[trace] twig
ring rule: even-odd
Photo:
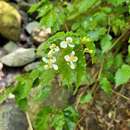
[[[28,130],[33,130],[32,124],[29,116],[28,112],[26,112],[26,116],[29,126]]]
[[[69,29],[66,23],[65,24],[65,28],[68,33]]]
[[[97,80],[96,80],[94,85],[91,91],[91,92],[95,94],[96,89],[101,75],[103,68],[103,63],[102,63],[99,71],[97,76]]]
[[[113,44],[110,49],[111,50],[120,42],[123,40],[123,41],[127,39],[123,38],[129,36],[130,28],[130,27],[127,27],[127,28],[116,40]]]
[[[120,93],[113,90],[111,91],[118,96],[119,96],[125,99],[130,102],[130,98],[129,98],[124,95],[123,95]]]

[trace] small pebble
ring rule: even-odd
[[[26,42],[27,40],[27,36],[26,35],[22,33],[20,36],[21,43],[22,42]]]

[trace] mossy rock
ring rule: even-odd
[[[4,37],[8,39],[10,39],[16,41],[19,39],[21,27],[21,16],[17,10],[11,5],[8,3],[4,1],[2,1],[0,0],[0,34]]]

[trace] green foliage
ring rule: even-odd
[[[74,130],[76,126],[76,121],[78,120],[79,116],[78,112],[72,107],[71,106],[67,106],[69,107],[65,108],[63,112],[64,112],[65,121],[66,121],[65,129],[72,130]]]
[[[103,37],[101,41],[101,45],[102,51],[103,53],[109,51],[110,48],[111,50],[112,43],[111,39],[112,41],[112,37],[109,35],[107,35]]]
[[[50,44],[55,44],[61,50],[58,52],[57,59],[57,63],[59,68],[56,74],[59,73],[59,75],[61,78],[62,83],[65,85],[71,86],[74,83],[76,83],[77,88],[78,87],[86,82],[86,74],[87,76],[86,69],[86,64],[85,60],[84,49],[80,44],[81,44],[80,35],[75,33],[69,32],[65,33],[63,32],[59,32],[57,33],[51,37],[38,48],[37,54],[41,56],[45,56],[50,51],[49,48],[52,45]],[[78,59],[75,70],[71,69],[67,63],[66,62],[64,58],[64,56],[69,54],[73,51],[74,51],[76,56]],[[72,38],[73,39],[73,43],[75,47],[73,48],[69,47],[65,48],[60,48],[60,43],[65,40],[66,36],[67,38],[68,36]],[[91,53],[94,57],[94,50],[95,52],[93,45],[94,47],[94,43],[92,41],[91,43],[91,47],[87,41],[86,46],[90,51],[90,48],[93,52]],[[45,80],[47,80],[48,75],[49,77],[53,75],[51,72],[51,74],[48,72],[52,71],[51,69],[50,71],[46,71],[46,76],[44,75],[45,71],[43,73],[43,78],[46,77],[46,79],[42,79],[42,81]],[[44,85],[47,83],[43,83]],[[53,79],[53,78],[54,77],[50,78]],[[54,70],[53,72],[55,72]],[[48,81],[47,82],[48,84]]]
[[[113,3],[111,4],[118,6],[116,5],[121,5],[122,4],[126,1],[128,0],[108,0],[108,2]]]
[[[87,92],[87,94],[82,96],[80,100],[81,105],[82,104],[91,102],[92,98],[92,95],[90,91],[88,94]]]
[[[49,128],[49,122],[52,110],[50,107],[45,107],[38,113],[37,118],[35,124],[35,129],[38,130],[48,130]]]
[[[65,12],[62,6],[62,3],[61,2],[57,3],[60,4],[56,6],[56,3],[52,3],[48,0],[43,0],[41,1],[37,4],[35,4],[30,8],[29,13],[34,13],[35,11],[38,12],[37,20],[38,19],[40,18],[40,24],[43,26],[50,27],[53,28],[51,29],[55,31],[59,30],[60,26],[64,23],[65,17]]]
[[[118,69],[115,75],[115,81],[117,86],[124,84],[128,82],[130,78],[130,66],[126,64],[124,64],[121,66],[122,67]]]
[[[54,108],[50,107],[52,108],[48,107],[45,107],[38,113],[37,118],[35,122],[35,128],[39,130],[49,130],[50,127],[55,128],[55,130],[63,130],[64,128],[69,130],[73,130],[74,129],[76,124],[74,123],[77,121],[78,117],[78,115],[74,108],[70,106],[69,106],[62,111],[59,109],[57,109],[53,107]]]
[[[0,104],[2,104],[7,98],[10,93],[12,93],[15,89],[15,87],[11,86],[10,85],[7,89],[2,92],[0,92]]]
[[[100,80],[100,85],[102,90],[108,94],[111,94],[112,92],[112,85],[111,84],[106,77],[102,78]]]

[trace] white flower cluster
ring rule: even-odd
[[[55,54],[60,51],[60,49],[56,44],[52,44],[50,47],[50,51],[48,53],[47,57],[43,57],[42,59],[44,63],[46,63],[44,66],[45,69],[51,69],[51,68],[55,70],[58,70],[58,65],[56,63],[56,59]],[[70,67],[71,69],[75,69],[76,67],[76,62],[78,61],[78,57],[76,55],[75,57],[75,52],[73,51],[69,54],[64,56],[64,58],[67,63]],[[73,41],[74,40],[70,37],[66,37],[66,40],[61,42],[60,45],[60,47],[66,49],[64,48],[70,47],[72,48],[76,46],[72,43]]]
[[[49,50],[48,55],[49,56],[45,57],[42,58],[43,62],[47,63],[44,65],[45,70],[46,69],[50,69],[53,68],[54,70],[58,70],[58,65],[56,63],[56,59],[55,55],[58,51],[59,53],[60,48],[54,44],[53,43],[50,47],[50,52]]]

